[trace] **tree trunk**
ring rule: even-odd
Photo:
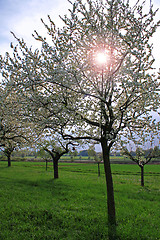
[[[143,188],[144,184],[144,166],[140,166],[141,168],[141,185]]]
[[[46,170],[47,172],[48,163],[47,158],[46,161]]]
[[[98,162],[98,177],[100,177],[100,162]]]
[[[12,166],[11,165],[11,156],[9,155],[7,156],[8,162],[8,167]]]
[[[54,179],[57,179],[59,177],[58,174],[58,160],[54,159],[53,161],[54,165]]]
[[[111,170],[110,161],[110,150],[108,146],[107,147],[107,143],[106,139],[103,139],[101,143],[102,147],[102,151],[104,164],[105,175],[106,179],[107,191],[107,198],[108,216],[108,220],[109,224],[114,225],[116,225],[116,220],[115,207],[114,196],[113,183]]]
[[[108,216],[108,234],[109,240],[115,240],[119,238],[117,238],[116,229],[116,222],[115,205],[114,196],[113,183],[111,170],[110,159],[110,149],[107,145],[107,141],[106,139],[102,139],[101,146],[102,144],[102,150],[104,165],[105,175],[106,179],[107,193],[107,198]]]

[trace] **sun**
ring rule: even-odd
[[[96,61],[99,65],[103,65],[106,64],[108,60],[108,56],[107,55],[105,52],[99,52],[97,53],[95,59],[96,57]]]

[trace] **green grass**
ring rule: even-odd
[[[106,189],[103,165],[101,165],[101,175],[98,179],[97,172],[97,165],[95,164],[60,163],[59,168],[59,174],[60,178],[56,180],[53,179],[53,172],[51,162],[47,171],[45,171],[45,163],[23,162],[13,162],[10,168],[6,167],[7,162],[0,162],[0,239],[5,240],[54,240],[93,240],[108,239],[106,196]],[[113,164],[112,168],[114,184],[117,220],[117,231],[118,239],[123,240],[153,240],[160,239],[160,232],[159,228],[160,218],[160,165],[149,165],[145,166],[145,188],[140,187],[140,168],[136,165],[125,165]]]

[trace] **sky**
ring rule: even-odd
[[[62,25],[59,15],[64,16],[70,7],[70,5],[67,0],[0,0],[0,54],[4,56],[4,53],[10,49],[10,43],[15,42],[14,38],[10,32],[14,32],[18,38],[24,38],[24,39],[28,46],[34,45],[36,43],[32,36],[32,32],[33,34],[35,29],[40,33],[45,35],[46,31],[40,19],[42,18],[46,23],[48,20],[47,16],[50,15],[52,19],[56,24],[56,25],[61,27]]]
[[[24,39],[28,46],[33,46],[38,43],[33,39],[32,35],[36,29],[42,36],[46,36],[46,31],[40,19],[43,18],[44,22],[48,22],[47,15],[50,15],[52,20],[56,23],[56,26],[62,27],[62,22],[59,17],[59,15],[64,16],[64,14],[68,13],[68,9],[72,6],[67,0],[7,0],[0,0],[0,55],[4,55],[6,51],[10,51],[10,43],[12,42],[16,44],[15,40],[11,33],[11,31],[15,33],[17,37]],[[154,48],[153,50],[153,54],[156,60],[155,62],[155,66],[158,70],[160,67],[159,61],[160,59],[160,30],[159,28],[152,39]],[[160,0],[152,0],[153,6],[154,4],[155,9],[160,8]],[[157,15],[156,20],[160,19],[160,10]],[[147,0],[149,6],[151,0]],[[131,0],[131,4],[134,1],[136,0]]]

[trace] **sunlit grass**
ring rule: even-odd
[[[0,235],[0,239],[7,240],[35,239],[40,240],[51,240],[55,239],[60,240],[84,240],[92,239],[90,240],[108,239],[107,215],[106,198],[106,189],[103,165],[101,165],[101,176],[98,178],[97,168],[96,164],[67,164],[61,163],[59,166],[59,174],[60,178],[55,181],[53,178],[52,164],[49,164],[48,171],[45,171],[45,163],[21,163],[14,162],[11,168],[6,167],[6,162],[0,162],[0,224],[1,228]],[[140,170],[138,166],[134,165],[112,165],[117,216],[117,233],[120,240],[154,240],[159,239],[160,233],[159,229],[160,203],[160,196],[159,192],[160,186],[159,179],[160,165],[146,165],[145,188],[140,187]]]

